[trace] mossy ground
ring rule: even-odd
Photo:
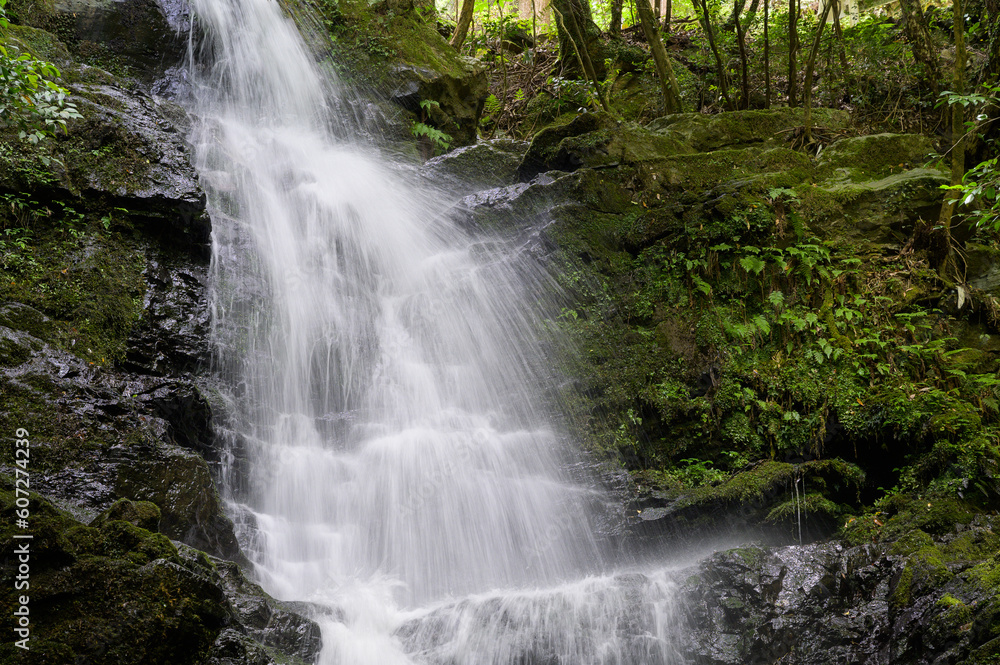
[[[557,207],[545,234],[555,243],[569,305],[557,320],[578,352],[566,358],[565,371],[577,381],[565,400],[577,433],[595,453],[625,466],[644,489],[691,501],[741,502],[769,487],[767,507],[758,518],[787,523],[798,512],[845,519],[884,497],[900,494],[965,501],[974,513],[997,505],[1000,399],[996,352],[987,344],[997,325],[987,314],[992,296],[981,292],[973,308],[956,309],[947,285],[933,271],[934,254],[887,235],[861,243],[830,220],[852,220],[843,202],[823,203],[815,185],[833,174],[834,157],[827,163],[770,140],[746,117],[722,131],[723,115],[682,130],[696,140],[723,146],[714,151],[639,159],[595,172],[595,192],[621,191],[617,204]],[[875,177],[912,165],[927,145],[926,139],[884,136],[865,142],[854,140],[844,154],[867,144],[864,169]],[[836,462],[839,471],[811,481],[808,468],[817,461]],[[890,215],[914,195],[901,190],[880,204]],[[792,473],[806,478],[795,498]],[[586,135],[576,140],[576,154],[585,156]],[[774,118],[760,124],[765,134],[779,124]],[[769,472],[785,469],[778,483]],[[746,147],[724,147],[735,138]]]

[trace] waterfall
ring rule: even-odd
[[[352,139],[332,110],[337,87],[317,70],[297,31],[274,0],[192,0],[199,32],[193,57],[196,160],[213,218],[212,306],[217,365],[233,407],[226,423],[234,468],[225,482],[242,545],[266,591],[279,598],[314,602],[324,635],[323,663],[666,663],[669,659],[670,576],[612,572],[588,524],[589,505],[599,491],[566,477],[560,436],[538,404],[542,373],[537,318],[520,279],[518,256],[490,238],[472,237],[449,220],[447,194],[415,185],[405,166],[379,157],[372,147]]]

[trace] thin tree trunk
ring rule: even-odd
[[[651,0],[654,8],[654,17],[658,25],[662,15],[662,9],[661,5],[660,0]]]
[[[852,75],[846,53],[846,47],[840,20],[841,10],[840,0],[834,0],[833,13],[833,23],[835,35],[838,47],[838,52],[845,88],[845,92],[848,99],[850,98],[853,87],[852,82]]]
[[[965,162],[966,144],[964,135],[964,107],[960,104],[952,104],[950,108],[951,112],[951,128],[953,145],[951,151],[951,186],[961,185],[965,170]],[[963,94],[965,85],[964,74],[967,56],[965,42],[965,26],[962,0],[954,0],[954,22],[955,59],[952,85],[956,94]],[[962,281],[958,275],[951,231],[956,205],[952,200],[951,195],[947,195],[941,210],[939,221],[946,247],[946,255],[939,272],[944,279],[950,281]]]
[[[934,98],[937,98],[939,90],[938,83],[942,76],[936,52],[920,4],[920,0],[900,0],[900,8],[904,18],[906,34],[912,48],[915,60],[921,65],[923,82],[931,92]]]
[[[456,50],[460,49],[466,37],[473,18],[474,0],[462,0],[462,5],[455,31],[452,36],[450,43]]]
[[[743,27],[741,22],[739,13],[736,12],[734,26],[736,31],[741,65],[741,97],[740,108],[748,110],[750,99],[748,69],[748,59],[745,38],[746,31]],[[749,21],[746,28],[749,29]]]
[[[763,31],[764,49],[764,67],[765,89],[765,109],[770,109],[771,105],[772,94],[770,70],[770,55],[769,32],[769,10],[770,0],[764,0],[764,27]]]
[[[658,30],[658,24],[652,12],[647,0],[635,0],[641,26],[653,57],[664,98],[665,109],[667,114],[677,113],[681,111],[680,94],[679,87]]]
[[[789,0],[788,37],[789,44],[788,65],[788,103],[789,107],[795,107],[797,104],[797,80],[798,76],[797,59],[798,42],[797,27],[798,14],[797,9],[797,0]]]
[[[696,0],[695,5],[701,8],[703,25],[712,51],[716,62],[719,79],[719,86],[721,94],[728,108],[732,111],[733,107],[728,91],[728,81],[725,68],[721,58],[715,38],[708,7],[707,0]]]
[[[669,34],[672,30],[671,26],[672,16],[672,4],[673,0],[666,0],[665,5],[665,10],[663,20],[663,30]]]
[[[620,37],[621,33],[622,16],[623,4],[623,0],[612,0],[610,9],[611,13],[609,32],[613,37]]]
[[[728,18],[721,27],[722,31],[731,31],[735,29],[738,20],[744,9],[746,0],[734,0],[733,8]]]
[[[987,61],[984,69],[983,82],[996,83],[1000,76],[1000,0],[986,0],[986,14],[988,18],[987,30],[989,37],[987,51]]]
[[[804,119],[805,137],[806,146],[812,142],[812,85],[815,66],[821,42],[822,34],[833,2],[827,2],[819,19],[816,33],[806,66],[804,86],[803,90],[805,111]]]
[[[564,15],[553,4],[552,9],[569,40],[581,69],[590,80],[599,103],[604,111],[609,112],[609,106],[606,98],[602,94],[598,79],[586,47],[586,42],[573,13],[569,11],[569,25],[567,26]]]

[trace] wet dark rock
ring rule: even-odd
[[[189,9],[178,0],[56,0],[52,2],[32,2],[28,0],[14,0],[10,5],[11,16],[17,22],[54,33],[66,44],[75,58],[90,65],[120,72],[149,86],[162,76],[164,71],[181,62],[186,55],[186,32],[190,24]]]
[[[207,265],[178,253],[154,252],[148,259],[144,274],[147,287],[141,321],[132,329],[128,342],[125,366],[140,372],[157,375],[175,374],[193,371],[206,365],[210,357],[209,338],[210,323],[206,291],[207,277]]]
[[[80,109],[85,118],[70,125],[70,137],[76,137],[81,150],[109,152],[110,160],[93,168],[78,168],[86,165],[69,162],[71,185],[85,196],[109,196],[111,204],[142,216],[152,234],[176,244],[208,247],[211,225],[205,212],[206,198],[198,183],[198,177],[189,160],[188,149],[177,129],[152,98],[110,86],[77,86],[73,91],[81,96]]]
[[[464,196],[483,190],[513,185],[518,181],[517,168],[528,146],[526,142],[502,139],[482,141],[473,145],[456,149],[436,158],[430,160],[422,166],[421,173],[436,185],[445,187],[448,191]]]
[[[969,573],[953,576],[945,583],[930,584],[900,605],[899,588],[911,574],[912,560],[899,555],[898,545],[865,545],[849,548],[837,542],[769,549],[745,547],[718,553],[679,573],[682,649],[686,663],[789,663],[807,665],[850,663],[907,665],[988,661],[969,660],[971,652],[990,650],[991,624],[1000,613],[996,588],[983,584],[981,571],[996,565],[980,558],[956,565]],[[948,558],[947,538],[966,538],[961,529],[928,546]],[[985,522],[978,529],[992,530]]]
[[[230,520],[223,513],[207,462],[198,454],[180,445],[209,451],[212,439],[210,407],[189,379],[167,379],[126,374],[99,368],[30,336],[30,344],[17,359],[23,361],[0,372],[0,378],[8,398],[1,418],[12,427],[32,426],[35,446],[34,476],[47,495],[71,505],[81,516],[106,511],[119,498],[154,502],[161,511],[160,530],[169,536],[221,556],[242,560]],[[16,321],[43,331],[46,319],[22,306],[0,309],[10,324]],[[44,414],[46,425],[40,429],[37,418]],[[23,331],[18,339],[29,339]]]
[[[147,410],[166,421],[170,425],[167,434],[171,440],[184,447],[192,449],[208,459],[215,460],[218,452],[214,449],[215,438],[210,405],[197,387],[188,381],[180,380],[169,380],[161,383],[150,385],[147,389],[134,395],[135,400]]]
[[[238,565],[232,562],[217,560],[215,564],[223,586],[237,616],[249,636],[259,643],[305,662],[314,662],[323,646],[319,626],[304,615],[314,614],[319,610],[305,603],[286,603],[273,599],[262,591],[260,587],[248,579]]]

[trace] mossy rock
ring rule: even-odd
[[[19,365],[27,361],[33,353],[42,347],[41,341],[26,334],[0,326],[0,367],[6,366],[10,367]]]
[[[107,510],[90,523],[92,527],[100,527],[109,521],[124,521],[142,529],[157,531],[162,512],[156,504],[146,501],[134,501],[122,498],[118,500]]]
[[[969,286],[988,292],[995,296],[1000,296],[1000,249],[991,245],[969,242],[965,248],[968,279]]]
[[[727,112],[714,115],[695,113],[674,114],[658,118],[647,125],[647,129],[657,133],[674,136],[698,152],[707,152],[725,148],[742,147],[780,139],[779,133],[804,125],[804,110],[797,108],[779,108],[770,110],[752,110]],[[845,112],[829,109],[814,109],[813,114],[813,125],[833,130],[845,130],[849,124],[849,116]]]
[[[40,663],[72,662],[83,659],[90,663],[114,665],[167,662],[181,664],[198,662],[217,636],[230,613],[222,589],[180,565],[176,550],[167,538],[119,520],[108,521],[99,529],[87,527],[61,512],[39,496],[32,493],[29,504],[31,575],[30,609],[33,622],[31,649],[17,662]],[[24,541],[15,539],[14,514],[15,502],[11,479],[4,479],[5,490],[0,491],[0,510],[4,517],[4,526],[0,528],[0,541],[9,553]],[[13,586],[2,594],[3,611],[10,615],[16,605]],[[13,578],[15,559],[5,559],[4,578]],[[13,658],[14,646],[8,641],[0,652],[4,657]]]
[[[222,557],[244,561],[233,532],[232,522],[225,516],[207,464],[199,454],[174,446],[158,446],[154,442],[155,452],[144,451],[145,444],[135,443],[135,450],[128,451],[129,463],[120,465],[116,491],[121,495],[138,501],[154,503],[160,511],[159,529],[169,537]]]
[[[890,605],[898,609],[910,605],[914,599],[942,586],[952,578],[953,574],[941,559],[939,550],[932,546],[920,549],[908,556],[902,570],[896,580],[890,593]]]
[[[848,168],[837,168],[828,178],[818,181],[812,186],[797,189],[802,201],[795,208],[808,222],[810,229],[817,237],[841,244],[879,249],[885,246],[902,246],[912,234],[918,221],[936,221],[944,196],[941,186],[949,181],[943,171],[926,168],[917,168],[900,172],[875,180],[855,180]]]
[[[841,139],[823,150],[818,160],[820,168],[825,170],[848,169],[851,180],[862,181],[880,180],[894,174],[926,166],[934,152],[933,143],[929,137],[918,134],[896,134],[884,133]]]
[[[7,47],[10,51],[12,46],[19,52],[31,54],[34,58],[47,61],[61,67],[71,59],[70,54],[64,43],[59,40],[50,32],[29,26],[12,24],[8,28],[6,35]]]
[[[15,23],[52,32],[56,31],[60,25],[61,21],[55,6],[55,0],[8,0],[6,11],[9,19]]]

